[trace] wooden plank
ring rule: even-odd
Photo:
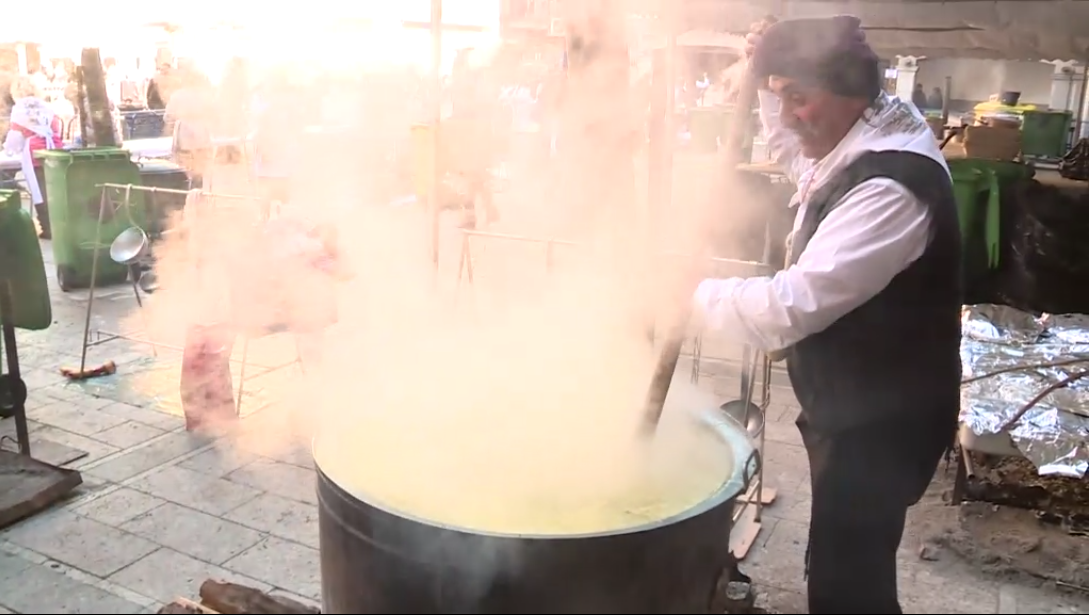
[[[319,610],[282,596],[271,596],[257,589],[238,584],[207,579],[201,586],[199,592],[202,603],[218,610],[218,612],[227,615],[276,615],[305,614],[318,615]]]
[[[763,506],[769,506],[775,502],[777,495],[777,489],[769,487],[764,487],[760,494],[760,501]],[[746,496],[746,501],[750,503],[756,503],[756,490],[752,489]]]
[[[119,146],[114,128],[113,117],[110,111],[107,91],[105,70],[102,65],[99,48],[84,48],[81,53],[81,63],[84,92],[87,108],[79,110],[88,116],[88,126],[91,134],[84,134],[85,146],[104,147],[115,147]],[[92,136],[93,141],[85,140]]]
[[[758,538],[761,528],[761,523],[757,521],[755,515],[756,511],[755,506],[745,506],[741,515],[735,523],[731,531],[730,540],[731,551],[738,560],[744,559]]]
[[[184,598],[178,597],[160,609],[157,613],[167,615],[197,614],[220,615],[218,612],[198,603]]]

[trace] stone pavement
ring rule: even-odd
[[[56,324],[45,332],[18,332],[25,377],[31,389],[28,409],[34,442],[48,441],[86,451],[89,455],[69,465],[82,471],[86,484],[68,501],[0,533],[0,613],[149,613],[176,596],[192,597],[205,577],[220,577],[316,603],[320,593],[314,477],[305,445],[272,443],[288,424],[305,427],[306,420],[291,409],[291,402],[273,403],[284,392],[276,387],[298,376],[281,339],[250,351],[256,365],[247,370],[244,416],[238,431],[216,439],[186,433],[177,402],[177,355],[167,350],[151,361],[148,348],[118,339],[93,349],[91,365],[109,358],[119,363],[119,376],[78,385],[64,383],[56,368],[77,363],[85,294],[54,292]],[[766,480],[780,495],[766,513],[764,529],[744,566],[760,585],[762,602],[782,612],[804,613],[802,569],[807,517],[806,462],[792,421],[795,410],[788,388],[775,386],[768,428]],[[902,597],[908,613],[1087,613],[1089,604],[1059,593],[986,578],[960,562],[922,562],[909,539],[903,549]],[[95,319],[99,326],[120,327],[119,318],[134,308],[127,290],[110,289]],[[736,383],[710,376],[702,382],[725,397],[734,395]],[[141,387],[123,386],[127,379],[144,377]],[[2,421],[0,431],[8,432],[11,421]]]

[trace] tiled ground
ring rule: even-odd
[[[299,422],[285,404],[274,404],[245,417],[238,432],[215,440],[186,433],[177,410],[176,356],[162,352],[157,363],[149,363],[147,349],[119,340],[94,349],[91,364],[110,358],[120,363],[119,379],[93,382],[85,388],[64,384],[55,369],[77,362],[85,294],[55,295],[56,326],[45,332],[19,334],[26,378],[31,388],[32,439],[69,445],[90,453],[70,466],[82,470],[86,484],[74,499],[0,533],[0,613],[147,613],[176,596],[194,596],[199,583],[207,577],[225,578],[316,602],[320,593],[313,472],[305,446],[268,446],[269,437],[286,421]],[[766,482],[779,491],[778,501],[766,512],[764,529],[745,566],[757,580],[765,602],[783,612],[802,612],[802,567],[808,494],[804,457],[793,424],[790,390],[776,386],[768,430]],[[999,582],[955,561],[923,562],[909,537],[903,553],[902,596],[908,613],[1087,613],[1089,604],[1058,592]],[[276,384],[295,378],[297,371],[275,339],[250,354],[265,366],[248,371],[245,415],[277,397]],[[111,289],[96,319],[116,328],[116,316],[133,308],[127,292]],[[142,395],[123,384],[136,376],[164,382],[157,395]],[[734,383],[708,378],[702,384],[732,396]]]

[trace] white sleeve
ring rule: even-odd
[[[778,97],[766,90],[762,89],[758,91],[759,111],[763,132],[772,161],[781,168],[791,182],[797,184],[800,176],[814,164],[801,155],[801,150],[796,136],[788,129],[782,125],[780,118],[780,103]]]
[[[12,128],[7,133],[3,146],[3,152],[10,156],[15,156],[21,154],[25,146],[25,136],[19,130]]]
[[[771,277],[718,279],[709,279],[702,282],[694,297],[695,309],[702,315],[705,328],[720,331],[728,336],[765,350],[777,350],[788,347],[826,328],[882,291],[892,279],[922,255],[929,241],[930,212],[909,190],[889,178],[868,180],[852,189],[822,222],[795,264]]]

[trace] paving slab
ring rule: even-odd
[[[203,561],[164,547],[110,576],[109,580],[113,582],[163,603],[169,602],[178,597],[195,597],[201,583],[209,577],[244,584],[265,591],[271,589],[270,585],[253,578],[213,564]]]
[[[126,486],[142,492],[213,515],[221,515],[258,497],[263,491],[221,478],[216,478],[177,466],[166,466]]]
[[[127,600],[95,586],[75,580],[61,572],[46,565],[29,565],[13,575],[0,579],[0,600],[11,612],[26,613],[124,614],[141,612],[145,606]]]
[[[168,502],[119,525],[120,529],[145,538],[200,560],[216,564],[221,564],[255,545],[264,538],[264,534],[235,523],[173,503]]]
[[[266,493],[227,513],[225,517],[242,525],[288,540],[314,548],[318,548],[318,513],[316,505],[286,498],[270,493]]]
[[[233,446],[228,442],[220,441],[208,449],[179,463],[179,467],[217,478],[222,478],[256,461],[260,456],[240,449],[241,447]]]
[[[109,481],[120,482],[160,467],[164,464],[187,454],[192,453],[209,444],[208,439],[187,433],[167,433],[134,447],[122,450],[116,454],[84,467],[89,473]]]
[[[320,597],[320,563],[317,549],[275,537],[269,537],[250,549],[226,562],[224,567],[309,598],[316,599]]]
[[[156,408],[142,407],[122,402],[110,402],[100,409],[105,413],[110,414],[164,431],[174,431],[184,427],[184,417],[180,415],[162,411]]]
[[[227,475],[227,479],[233,482],[250,486],[256,489],[273,493],[289,499],[313,504],[317,502],[315,475],[313,470],[269,459],[258,459]]]
[[[105,577],[135,562],[157,549],[159,545],[140,537],[63,509],[55,509],[16,525],[0,533],[0,538],[78,569],[100,577]]]
[[[52,404],[46,405],[28,413],[31,418],[40,423],[58,428],[79,435],[88,437],[124,423],[126,419],[75,403],[67,401],[58,401]]]
[[[118,448],[125,449],[140,445],[166,433],[166,431],[132,420],[123,420],[125,421],[115,426],[93,434],[93,438]]]
[[[72,507],[71,511],[75,513],[105,524],[117,527],[134,518],[149,512],[168,503],[168,501],[127,487],[118,487],[98,497]]]

